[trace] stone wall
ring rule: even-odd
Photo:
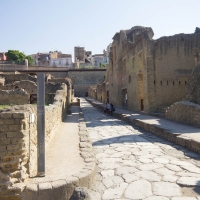
[[[96,99],[97,99],[97,85],[92,85],[88,87],[88,96],[93,98]]]
[[[190,78],[189,77],[187,88],[184,99],[183,101],[177,102],[173,104],[169,107],[166,109],[165,116],[168,119],[191,125],[200,126],[200,65],[197,65],[197,66],[193,71]]]
[[[25,90],[29,95],[32,94],[37,94],[37,86],[35,82],[27,80],[20,80],[22,81],[17,81],[13,83],[13,86],[16,88],[21,88]]]
[[[84,97],[88,95],[88,89],[90,85],[94,85],[99,83],[103,81],[105,77],[105,71],[91,70],[92,71],[86,70],[78,71],[69,71],[68,73],[68,77],[72,80],[73,84],[74,92],[76,97]]]
[[[179,34],[173,36],[167,37],[163,37],[155,41],[153,45],[153,66],[149,68],[148,73],[152,78],[147,81],[148,86],[148,99],[151,100],[151,104],[148,108],[153,112],[159,112],[159,108],[167,107],[178,101],[181,101],[184,97],[184,96],[188,82],[188,80],[195,65],[195,61],[194,56],[196,47],[200,41],[200,34]]]
[[[55,83],[53,84],[57,83],[57,84],[61,83],[65,83],[68,87],[67,101],[69,105],[73,100],[74,98],[74,90],[72,82],[72,80],[68,78],[52,78],[47,80],[49,81],[47,82],[51,83]]]
[[[37,86],[35,82],[27,80],[23,80],[21,81],[17,81],[12,84],[7,84],[9,85],[2,86],[2,92],[0,89],[0,95],[1,93],[0,100],[0,104],[6,105],[13,104],[25,104],[30,103],[30,95],[34,94],[35,95],[37,96]],[[45,83],[45,103],[47,104],[51,104],[53,103],[56,92],[58,90],[62,89],[62,83]],[[27,98],[27,94],[28,92],[28,96]]]
[[[188,83],[187,89],[185,95],[185,100],[187,100],[196,104],[199,104],[200,106],[200,63],[193,71],[189,80]]]
[[[37,110],[36,105],[32,105],[28,104],[30,105],[15,106],[10,109],[5,109],[0,111],[0,166],[0,184],[1,188],[0,193],[0,199],[5,198],[3,199],[17,197],[17,193],[20,193],[23,187],[23,181],[29,176],[35,176],[37,173]],[[62,83],[61,90],[57,90],[54,100],[53,104],[49,106],[45,106],[45,140],[47,144],[51,136],[52,132],[57,125],[61,122],[66,113],[67,107],[67,86]],[[29,120],[30,114],[34,114],[35,118],[34,122],[31,124]]]
[[[93,85],[88,88],[88,93],[89,97],[91,97],[98,100],[99,101],[103,102],[104,103],[110,102],[109,101],[108,97],[107,99],[106,88],[106,83],[105,81],[101,83],[96,85]]]
[[[8,74],[5,73],[1,75],[5,78],[5,84],[12,84],[17,81],[28,80],[35,82],[37,82],[37,78],[34,76],[32,76],[28,74],[24,73],[25,74],[20,73],[14,74]]]
[[[166,109],[165,116],[165,118],[182,123],[191,125],[200,126],[200,105],[187,101],[181,101],[175,103]]]
[[[150,28],[137,26],[127,30],[122,30],[114,35],[111,51],[109,57],[109,66],[108,66],[105,80],[106,84],[106,88],[104,94],[110,102],[114,103],[117,107],[121,107],[125,106],[124,103],[127,95],[127,109],[137,112],[152,113],[159,112],[164,113],[165,108],[178,101],[182,100],[188,83],[188,79],[195,64],[194,57],[195,51],[200,41],[200,34],[180,34],[172,36],[160,38],[156,40],[153,40],[153,30]]]
[[[15,195],[11,188],[14,183],[19,183],[25,180],[28,175],[26,166],[28,162],[29,155],[28,150],[29,152],[29,123],[28,125],[29,117],[29,113],[26,111],[16,111],[11,112],[1,112],[0,115],[0,144],[1,142],[0,149],[0,189],[1,187],[0,194],[0,199],[6,199],[5,196],[11,196],[11,197]]]
[[[28,80],[28,74],[4,74],[5,80],[5,84],[13,84],[15,81]]]
[[[0,90],[0,105],[14,105],[12,104],[16,105],[25,104],[29,103],[29,95],[25,90],[21,89],[16,89],[14,90]]]

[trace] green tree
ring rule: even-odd
[[[10,61],[19,62],[23,62],[25,60],[26,56],[25,54],[17,50],[8,50],[8,52],[6,52],[7,60]]]
[[[200,31],[200,28],[198,27],[197,26],[194,33],[196,34],[197,32],[199,35]]]
[[[27,56],[24,58],[28,60],[28,64],[30,65],[34,63],[34,61],[32,57],[28,56]]]

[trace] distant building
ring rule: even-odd
[[[68,67],[72,67],[72,58],[71,54],[63,54],[62,52],[58,51],[49,51],[49,53],[44,53],[38,52],[40,53],[30,55],[34,60],[35,65],[44,66],[51,66]]]
[[[4,52],[0,52],[0,61],[6,61],[7,60],[6,56]]]
[[[93,66],[98,67],[102,66],[100,65],[104,63],[104,54],[96,54],[92,56],[92,62]]]
[[[77,62],[81,63],[85,63],[85,48],[83,47],[74,47],[74,62],[77,63]]]
[[[50,66],[65,67],[72,68],[73,66],[72,62],[72,58],[71,54],[59,54],[57,58],[51,58],[50,61]]]
[[[108,65],[109,63],[109,55],[112,44],[110,44],[106,47],[108,48],[105,50],[104,50],[103,54],[104,52],[104,60],[103,61],[105,65]]]

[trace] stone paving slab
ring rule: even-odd
[[[153,116],[136,113],[133,112],[128,110],[118,108],[117,107],[115,112],[113,112],[113,116],[117,117],[129,123],[137,126],[140,127],[146,131],[148,131],[165,139],[176,143],[182,146],[192,150],[196,152],[200,153],[200,128],[192,126],[182,124],[162,118],[155,117]],[[90,102],[94,106],[102,110],[103,112],[103,109],[106,105],[101,102],[100,102],[89,97],[85,99]]]
[[[96,178],[93,186],[90,191],[91,199],[98,200],[191,200],[198,200],[200,197],[200,188],[199,184],[200,180],[200,155],[172,142],[168,141],[149,132],[143,130],[125,121],[120,118],[116,119],[115,116],[107,115],[95,108],[85,100],[81,99],[83,114],[87,128],[95,153],[97,161],[97,169]]]

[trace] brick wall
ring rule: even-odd
[[[27,178],[27,169],[26,167],[29,157],[29,113],[24,111],[15,111],[13,112],[1,112],[0,115],[0,172],[0,188],[1,186],[0,195],[0,199],[2,195],[12,195],[12,190],[8,189],[15,183],[19,183],[23,181]]]
[[[72,80],[74,89],[75,96],[80,97],[85,97],[88,92],[88,89],[90,85],[94,85],[99,83],[103,81],[105,77],[105,71],[86,71],[82,70],[84,71],[69,71],[68,73],[68,77]]]
[[[27,104],[29,101],[29,94],[27,92],[22,89],[17,89],[13,90],[0,90],[0,105],[9,105],[13,104],[17,105],[22,104]]]
[[[106,89],[105,94],[109,89],[110,101],[118,107],[123,107],[125,93],[127,93],[127,109],[137,112],[143,111],[147,113],[161,112],[164,113],[164,109],[176,102],[182,100],[188,83],[188,79],[195,65],[194,55],[197,47],[200,41],[200,34],[179,34],[172,36],[160,38],[156,40],[152,40],[153,32],[151,28],[139,27],[134,27],[129,30],[122,30],[114,35],[109,61],[110,60],[106,75]],[[132,31],[140,31],[140,34],[132,35],[131,37]]]
[[[0,167],[0,184],[1,188],[0,193],[0,198],[6,198],[9,196],[16,196],[19,191],[14,184],[22,182],[29,176],[35,176],[37,173],[37,109],[36,105],[32,105],[27,105],[19,106],[15,106],[10,110],[4,110],[0,112]],[[55,95],[54,102],[51,106],[45,106],[45,140],[47,144],[52,135],[52,130],[58,125],[59,125],[66,114],[67,106],[67,86],[62,83],[61,90],[57,90]],[[35,118],[34,124],[29,122],[29,117],[32,112]]]
[[[166,109],[165,116],[168,119],[176,121],[183,123],[189,124],[191,125],[200,126],[200,65],[197,65],[197,66],[193,71],[188,81],[187,87],[184,99],[183,101],[177,102],[173,104],[169,107]]]
[[[200,105],[187,101],[181,101],[176,103],[175,103],[166,109],[165,116],[165,118],[179,122],[186,124],[198,126],[200,126]]]

